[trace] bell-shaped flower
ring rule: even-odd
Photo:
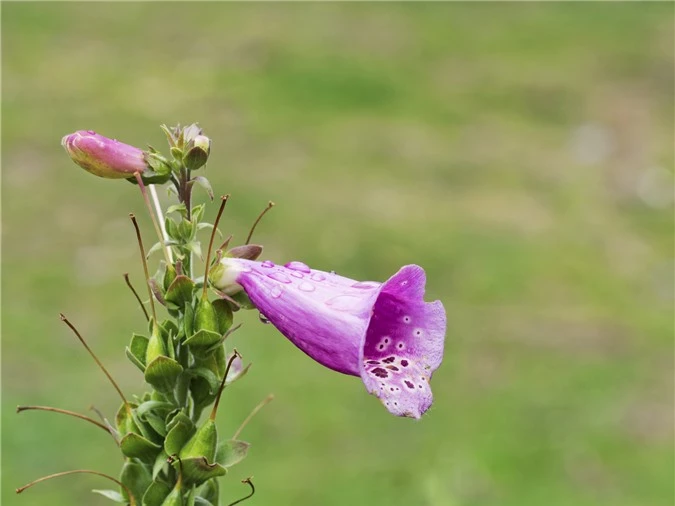
[[[113,179],[132,178],[137,171],[142,174],[149,168],[144,152],[140,149],[100,135],[90,130],[82,130],[63,137],[62,144],[74,162],[89,172],[100,177]]]
[[[269,261],[260,262],[236,258],[224,258],[210,272],[210,283],[228,295],[243,289],[260,313],[302,351],[326,367],[345,374],[361,377],[368,391],[377,396],[392,414],[418,418],[433,404],[429,380],[442,361],[446,326],[446,314],[441,301],[424,302],[425,271],[417,265],[404,266],[384,283],[360,282],[334,274],[311,269],[301,262],[292,262],[280,267]]]

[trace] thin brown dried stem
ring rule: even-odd
[[[90,470],[73,470],[57,473],[56,473],[42,477],[16,489],[16,493],[19,494],[31,487],[37,484],[50,479],[75,474],[92,474],[106,478],[114,482],[125,490],[127,494],[130,506],[136,506],[136,502],[129,488],[113,477],[101,472]]]
[[[250,414],[245,419],[237,430],[232,437],[233,440],[236,440],[245,427],[250,421],[263,407],[269,403],[274,399],[274,395],[270,394],[254,408]]]
[[[131,212],[129,216],[134,226],[140,251],[143,268],[151,307],[152,315],[155,323],[157,323],[156,313],[152,291],[149,283],[150,279],[145,252],[142,239],[141,233],[135,215]]]
[[[269,202],[267,206],[260,214],[255,221],[250,230],[245,243],[247,245],[249,244],[256,227],[261,220],[264,215],[275,205],[274,202],[270,201]]]
[[[81,419],[90,423],[102,429],[107,433],[111,434],[109,427],[85,415],[75,412],[58,408],[51,407],[47,406],[17,406],[16,410],[18,414],[24,411],[33,410],[45,411],[59,413]]]
[[[104,373],[120,396],[124,403],[129,410],[129,404],[127,400],[119,387],[115,381],[102,363],[94,353],[79,332],[71,322],[60,312],[60,318],[73,332],[88,352],[92,357],[99,367]]]
[[[132,292],[139,304],[141,309],[143,312],[147,322],[148,319],[149,321],[149,316],[140,297],[130,281],[128,273],[124,273],[124,278],[127,285]]]
[[[252,497],[255,493],[255,488],[252,481],[252,476],[242,480],[243,485],[244,484],[248,484],[251,490],[249,494],[248,495],[229,504],[228,506],[233,506],[242,502]]]
[[[225,385],[227,377],[229,373],[231,366],[233,362],[237,357],[242,358],[238,351],[234,348],[233,354],[227,364],[225,372],[219,388],[215,402],[210,415],[210,420],[215,420],[218,408]]]
[[[210,262],[211,252],[218,225],[226,204],[229,198],[229,194],[221,197],[221,202],[216,218],[214,222],[212,231],[209,242],[205,264],[205,270],[203,288],[202,298],[205,299],[207,298],[208,281],[208,277],[210,266]]]

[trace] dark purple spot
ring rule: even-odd
[[[405,383],[408,388],[413,389],[414,389],[414,384],[411,382],[407,380],[405,380]]]
[[[389,344],[390,340],[389,338],[386,338],[383,340],[384,344]]]
[[[420,383],[418,386],[421,390],[423,387]]]
[[[400,370],[396,367],[392,365],[389,365],[385,367],[388,369],[394,371],[398,371]]]
[[[376,376],[382,378],[386,378],[388,377],[388,373],[385,369],[378,367],[379,368],[374,368],[371,372]]]
[[[404,359],[402,361],[401,359],[400,365],[404,367],[407,367],[408,365],[408,361]]]
[[[375,360],[369,360],[365,363],[375,365],[379,365],[379,361]]]
[[[420,336],[422,333],[419,329],[415,331],[415,335],[418,336]]]
[[[399,343],[398,346],[399,349],[403,349],[404,348],[404,344],[403,343]]]
[[[384,346],[385,345],[382,344],[378,345],[378,349],[381,350],[385,349],[384,348]]]
[[[396,390],[392,387],[389,389],[392,391]]]
[[[382,360],[383,363],[391,363],[395,361],[395,357],[393,355]]]

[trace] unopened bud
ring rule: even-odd
[[[63,137],[62,144],[74,162],[89,172],[100,177],[114,179],[131,178],[136,172],[143,173],[149,168],[145,158],[145,153],[140,149],[100,135],[90,130],[82,130]]]
[[[205,165],[209,157],[211,141],[208,137],[200,134],[193,139],[188,150],[183,159],[185,166],[190,170],[195,170]]]

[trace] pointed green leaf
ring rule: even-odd
[[[250,444],[246,442],[237,440],[222,441],[218,446],[216,456],[216,462],[226,468],[231,467],[240,462],[246,457]]]
[[[192,180],[204,189],[208,195],[211,201],[212,200],[214,199],[214,194],[210,183],[206,177],[202,176],[198,176],[192,179]]]
[[[151,385],[160,392],[167,395],[172,394],[179,376],[183,370],[182,366],[172,359],[165,356],[159,356],[148,365],[145,372],[145,381]]]
[[[186,340],[185,343],[188,346],[195,352],[209,348],[221,340],[221,336],[219,333],[203,329],[202,329]]]
[[[142,506],[162,506],[163,502],[171,492],[171,487],[163,482],[155,480],[151,484],[146,491],[143,497]]]
[[[194,286],[193,281],[188,277],[184,275],[177,275],[167,290],[164,296],[165,300],[173,304],[177,308],[182,309],[184,306],[192,301]]]
[[[167,468],[168,464],[168,456],[163,448],[157,456],[153,465],[152,472],[152,479],[156,480],[158,475],[163,472]]]
[[[133,363],[143,372],[145,371],[145,361],[148,343],[148,337],[133,333],[129,346],[125,350],[128,358]]]
[[[109,490],[94,489],[92,492],[103,496],[114,501],[114,502],[126,504],[127,500],[124,498],[120,492],[113,490]]]
[[[120,481],[130,490],[137,504],[141,504],[141,500],[146,490],[150,485],[152,481],[149,469],[144,465],[139,462],[129,460],[124,463],[120,477]],[[128,500],[127,491],[123,488],[121,491],[122,495]]]
[[[217,331],[222,335],[226,333],[231,328],[233,321],[233,314],[230,303],[223,299],[216,299],[211,303],[215,313],[216,317]]]
[[[153,462],[157,454],[161,450],[161,446],[155,444],[141,436],[135,433],[127,433],[120,441],[120,449],[124,455],[130,458],[136,458],[145,462]]]
[[[189,424],[182,421],[173,426],[171,430],[168,433],[164,442],[164,450],[169,455],[175,455],[179,453],[185,445],[195,433],[194,425],[190,420]]]
[[[181,459],[182,464],[183,476],[184,482],[189,485],[200,485],[209,480],[227,474],[227,469],[216,463],[209,464],[206,458],[202,457],[190,457]],[[178,469],[178,459],[173,464],[174,468]]]

